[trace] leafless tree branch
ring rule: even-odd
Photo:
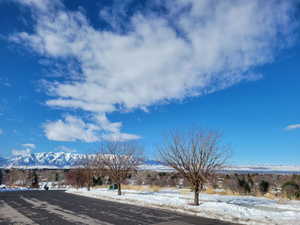
[[[161,160],[174,169],[184,177],[185,177],[192,187],[195,193],[194,202],[195,205],[199,205],[199,192],[203,189],[203,185],[208,181],[210,177],[214,176],[215,172],[224,166],[229,156],[229,148],[222,143],[222,136],[219,132],[206,130],[195,129],[188,132],[181,132],[171,131],[164,144],[159,149],[159,153]]]
[[[111,180],[118,185],[118,195],[121,195],[121,184],[128,178],[130,174],[136,172],[140,163],[141,163],[143,154],[142,148],[135,142],[120,142],[116,141],[102,144],[100,150],[99,155],[103,164],[105,167]]]

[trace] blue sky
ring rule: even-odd
[[[21,152],[61,151],[96,152],[101,141],[122,140],[140,140],[145,147],[148,157],[155,157],[155,147],[162,142],[163,136],[170,129],[188,129],[196,126],[221,130],[224,134],[224,140],[231,145],[234,153],[231,161],[235,164],[300,164],[300,108],[299,104],[300,92],[300,52],[297,1],[192,1],[137,1],[27,0],[1,0],[0,5],[0,155],[7,156]]]

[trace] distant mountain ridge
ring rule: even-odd
[[[0,166],[3,167],[47,167],[62,168],[71,167],[75,165],[84,155],[82,154],[73,153],[61,152],[43,152],[41,153],[35,153],[25,154],[15,155],[11,157],[6,159],[0,160]]]
[[[4,158],[0,158],[0,167],[6,167],[4,168],[15,167],[26,167],[35,168],[33,167],[42,168],[67,168],[72,167],[78,165],[78,163],[84,156],[84,154],[73,153],[63,152],[43,152],[39,153],[32,153],[16,155],[6,159]],[[154,166],[161,165],[161,163],[157,161],[151,160],[150,160],[143,162],[147,165]]]
[[[84,154],[64,152],[42,152],[40,153],[27,153],[23,154],[15,155],[9,158],[0,158],[0,167],[3,168],[19,167],[26,168],[68,168],[72,167],[77,166],[79,161],[83,158]],[[289,173],[295,173],[300,174],[300,166],[284,165],[245,165],[243,166],[229,166],[225,168],[219,172],[229,172],[233,173],[237,172],[242,173]],[[142,170],[160,171],[162,172],[173,171],[173,169],[156,160],[145,160],[139,168]]]

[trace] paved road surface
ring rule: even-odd
[[[48,225],[69,225],[73,224],[104,225],[186,225],[234,225],[229,223],[198,217],[178,214],[168,211],[124,204],[79,196],[65,193],[62,191],[29,191],[25,192],[4,192],[0,193],[0,225],[6,225],[10,224],[21,225],[33,224]]]

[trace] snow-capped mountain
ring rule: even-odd
[[[27,153],[15,155],[9,158],[0,158],[0,167],[16,167],[39,168],[69,168],[78,165],[80,161],[84,156],[83,154],[64,152],[44,152],[40,153]],[[278,173],[282,174],[289,173],[295,173],[300,174],[300,166],[296,166],[288,165],[290,166],[276,165],[278,166],[270,165],[264,165],[256,166],[229,166],[225,168],[219,172],[229,172],[233,173],[237,172],[242,173]],[[142,170],[160,171],[164,172],[173,171],[173,169],[169,167],[158,161],[152,160],[146,160],[143,164],[138,167]]]
[[[70,153],[62,152],[45,152],[41,153],[37,153],[25,154],[15,155],[10,158],[6,159],[2,161],[0,160],[0,166],[5,167],[47,167],[64,168],[73,166],[77,164],[83,156],[83,154]]]
[[[0,157],[0,167],[17,167],[38,168],[67,168],[78,165],[80,161],[84,156],[83,154],[63,152],[42,152],[40,153],[26,153],[15,155],[11,157],[6,159]],[[152,160],[144,161],[143,169],[151,168],[154,166],[155,168],[161,164],[160,162]]]

